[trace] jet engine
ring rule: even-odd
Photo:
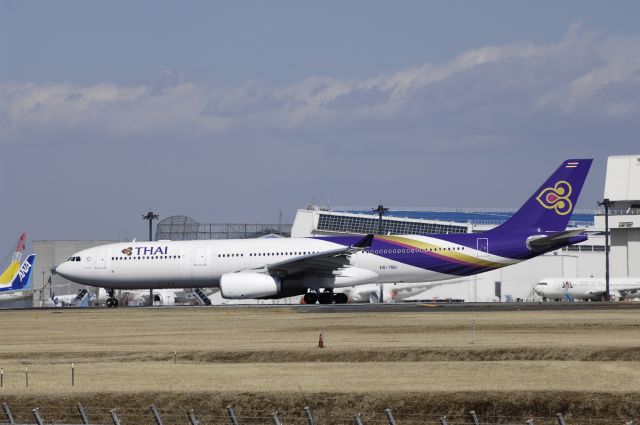
[[[156,306],[171,306],[175,305],[175,295],[171,293],[160,292],[158,293],[154,293],[153,298],[153,305]]]
[[[239,272],[237,273],[227,273],[222,275],[220,279],[220,291],[223,298],[230,299],[252,299],[270,297],[277,295],[281,292],[281,284],[280,280],[267,274],[247,272]]]

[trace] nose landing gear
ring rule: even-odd
[[[118,301],[116,297],[115,296],[115,290],[113,289],[107,289],[108,299],[107,297],[106,306],[109,308],[114,308],[118,307]]]

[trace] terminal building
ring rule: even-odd
[[[381,233],[388,234],[471,233],[487,230],[507,220],[516,211],[505,209],[389,208],[381,219],[372,207],[341,207],[309,206],[297,211],[293,224],[202,224],[184,215],[169,217],[157,223],[155,240],[229,239],[265,237],[307,237],[331,235]],[[605,260],[604,211],[576,211],[569,224],[576,228],[586,228],[589,232],[589,240],[515,265],[470,277],[456,279],[434,287],[413,298],[422,300],[445,299],[458,299],[471,302],[530,300],[536,299],[532,289],[539,280],[549,277],[603,277]],[[609,223],[611,230],[611,277],[640,277],[640,204],[640,155],[609,157],[604,196],[614,203],[609,210]],[[75,293],[80,287],[50,272],[54,267],[79,250],[115,241],[33,241],[33,248],[38,257],[34,272],[34,305],[47,298],[49,290],[61,295]],[[38,291],[44,286],[46,291]]]
[[[629,156],[613,156],[608,159],[606,179],[604,194],[604,199],[608,199],[611,204],[609,211],[610,245],[610,272],[611,277],[640,277],[640,155],[633,155]],[[595,218],[596,228],[605,229],[605,218],[604,211],[600,211]]]

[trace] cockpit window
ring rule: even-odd
[[[75,257],[75,261],[81,261],[81,258],[79,257]]]
[[[547,286],[547,283],[545,282],[539,282],[539,285],[543,286]]]

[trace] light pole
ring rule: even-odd
[[[378,230],[378,234],[383,234],[383,214],[389,211],[389,209],[385,207],[381,204],[376,207],[378,208],[373,209],[373,212],[377,212],[379,217]]]
[[[383,228],[383,217],[384,213],[388,212],[390,208],[385,208],[382,204],[378,204],[377,208],[373,209],[373,212],[377,212],[379,217],[378,224],[378,234],[382,235],[384,233]],[[384,289],[383,284],[379,284],[379,291],[378,298],[380,303],[384,303]]]
[[[159,219],[159,215],[154,213],[150,210],[147,214],[142,216],[143,219],[149,221],[149,242],[153,241],[153,237],[152,226],[153,220]],[[153,306],[153,289],[149,289],[149,306]]]
[[[602,202],[598,202],[598,206],[604,206],[605,210],[605,290],[604,301],[610,301],[610,276],[609,253],[610,249],[609,240],[609,224],[608,220],[609,212],[609,208],[613,206],[614,202],[610,201],[607,197]]]
[[[152,228],[153,220],[159,219],[159,215],[154,213],[150,210],[147,214],[142,216],[143,219],[149,221],[149,241],[153,241],[152,232]]]

